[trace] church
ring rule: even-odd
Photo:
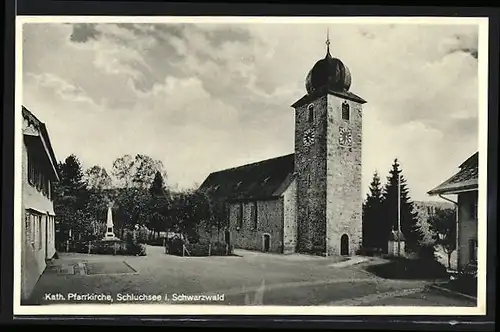
[[[286,254],[299,253],[327,256],[334,255],[353,255],[360,248],[362,239],[362,106],[366,101],[349,90],[351,85],[351,73],[344,63],[330,54],[328,38],[326,56],[315,63],[307,75],[305,85],[306,93],[291,106],[295,111],[295,152],[288,155],[211,173],[199,188],[214,199],[224,202],[226,217],[225,241],[236,248]]]

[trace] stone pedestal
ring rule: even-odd
[[[114,233],[114,228],[112,216],[112,211],[110,206],[108,209],[106,231],[105,235],[104,240],[112,240],[116,239],[116,237]]]

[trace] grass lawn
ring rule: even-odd
[[[369,266],[365,269],[369,272],[386,279],[434,279],[447,278],[448,276],[445,267],[436,261],[401,258],[393,258],[387,263]]]

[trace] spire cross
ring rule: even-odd
[[[329,47],[330,43],[329,34],[329,28],[327,28],[327,37],[326,41],[327,49],[327,53],[330,53]]]

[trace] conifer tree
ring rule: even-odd
[[[151,229],[157,233],[161,231],[165,231],[168,225],[166,224],[167,220],[166,216],[168,208],[168,201],[163,177],[161,171],[156,171],[153,181],[149,189],[150,196],[149,203],[149,225]]]
[[[82,236],[89,232],[89,224],[86,209],[88,198],[87,186],[84,180],[84,174],[80,162],[76,156],[73,154],[66,158],[64,162],[58,164],[58,169],[60,177],[60,181],[55,183],[53,188],[54,198],[54,207],[56,218],[58,222],[59,240],[63,241],[69,238],[71,229],[71,238],[75,238],[75,235]]]
[[[383,201],[382,188],[379,175],[377,171],[375,171],[373,177],[366,199],[363,204],[362,215],[362,223],[363,247],[368,248],[384,248],[384,243],[380,240],[384,237],[382,232],[381,224],[385,221],[382,216]]]
[[[406,240],[406,248],[412,251],[416,251],[422,238],[422,235],[418,225],[417,213],[414,210],[413,203],[410,199],[406,181],[402,173],[397,157],[393,163],[383,193],[384,198],[383,217],[387,222],[384,226],[383,234],[385,235],[385,244],[389,239],[392,228],[397,231],[398,227],[398,178],[401,174],[400,181],[400,224],[401,230]]]
[[[150,188],[150,194],[156,196],[162,195],[162,197],[165,193],[165,189],[164,180],[162,175],[160,171],[157,171],[154,178]]]

